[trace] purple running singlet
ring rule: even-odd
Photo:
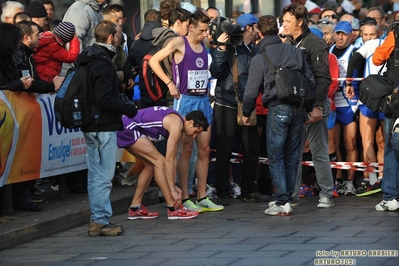
[[[163,120],[167,115],[171,114],[175,114],[179,116],[184,124],[184,118],[176,111],[170,108],[161,106],[155,106],[147,108],[138,110],[137,114],[134,118],[130,118],[126,116],[122,116],[123,127],[123,131],[117,131],[117,144],[119,148],[129,147],[136,143],[137,140],[142,137],[148,137],[151,141],[156,142],[169,138],[169,132],[163,128]]]
[[[176,86],[179,90],[181,94],[196,96],[200,96],[207,95],[208,79],[208,54],[205,46],[203,42],[201,42],[202,52],[198,53],[192,50],[189,42],[185,36],[183,37],[185,44],[185,48],[184,57],[180,63],[176,64],[174,58],[172,62],[173,72],[173,76]]]

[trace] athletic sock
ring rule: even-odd
[[[374,185],[378,180],[377,179],[377,173],[371,172],[373,173],[369,173],[369,179],[370,185]]]
[[[203,200],[207,198],[205,197],[204,197],[200,199],[197,199],[197,202],[201,202]]]
[[[353,187],[353,180],[346,180],[346,185],[348,189],[354,188]]]
[[[130,209],[133,211],[137,211],[141,206],[141,204],[136,204],[138,205],[130,205]]]
[[[336,152],[329,154],[330,162],[337,162],[338,160]],[[332,168],[333,183],[336,184],[336,180],[337,170],[336,168]]]
[[[190,199],[191,198],[186,198],[188,199],[182,199],[182,203],[184,203]]]

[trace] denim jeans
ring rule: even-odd
[[[298,159],[299,163],[294,193],[292,195],[294,200],[299,200],[299,191],[302,181],[302,154],[306,140],[307,138],[309,141],[310,149],[312,154],[312,158],[314,165],[317,181],[321,189],[319,196],[331,198],[334,184],[333,183],[333,179],[329,155],[328,152],[328,130],[327,126],[328,116],[330,109],[330,104],[327,100],[323,110],[323,119],[318,122],[305,125],[303,129],[301,152]]]
[[[298,166],[298,158],[301,152],[302,154],[301,144],[303,121],[304,121],[303,112],[293,106],[286,104],[281,104],[269,108],[267,119],[266,135],[270,174],[274,183],[276,191],[274,195],[277,205],[283,205],[291,200],[292,200],[291,195],[294,190]]]
[[[229,178],[230,161],[236,136],[240,136],[240,140],[243,157],[241,172],[241,195],[245,197],[256,191],[256,184],[253,182],[256,180],[259,152],[259,134],[256,126],[252,127],[243,126],[243,128],[237,124],[237,110],[229,107],[221,106],[216,104],[214,108],[214,117],[216,125],[216,138],[217,142],[216,165],[216,181],[215,186],[219,195],[229,196],[230,185]]]
[[[392,133],[391,126],[392,118],[385,118],[384,122],[385,138],[384,162],[383,177],[381,186],[383,194],[383,199],[388,201],[395,199],[399,199],[399,133],[397,132]],[[392,134],[391,139],[391,145],[389,145],[389,139],[391,134]]]
[[[89,205],[91,213],[91,220],[98,224],[109,224],[109,220],[112,215],[112,210],[110,198],[110,194],[112,187],[112,181],[114,174],[116,159],[117,146],[116,141],[116,132],[85,132],[84,136],[86,140],[87,150],[86,156],[88,171],[88,187]]]

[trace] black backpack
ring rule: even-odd
[[[273,73],[275,77],[276,95],[279,100],[286,103],[297,107],[300,109],[304,108],[308,111],[311,111],[314,103],[316,99],[316,84],[307,78],[303,72],[295,69],[281,68],[276,69],[268,56],[265,51],[261,53],[265,60],[269,68]]]
[[[158,37],[163,39],[156,45],[151,47],[148,53],[144,56],[142,64],[143,79],[148,93],[152,100],[156,102],[164,98],[168,92],[168,88],[166,84],[155,74],[149,64],[149,62],[153,55],[159,51],[163,48],[166,40],[173,37],[176,37],[176,35],[168,35],[169,28],[162,33],[164,36],[160,35],[162,36]],[[160,63],[164,71],[167,75],[171,75],[166,67],[163,62]],[[168,78],[172,78],[171,76]]]
[[[94,106],[90,104],[90,90],[87,73],[87,66],[98,60],[93,60],[86,64],[82,65],[75,62],[73,67],[68,70],[64,80],[55,98],[54,108],[56,120],[61,123],[62,126],[66,128],[77,128],[89,125],[94,119],[98,119],[99,116],[98,109]],[[76,111],[80,112],[79,116],[80,120],[78,124],[76,122],[76,117],[74,119],[74,111],[76,115]],[[75,103],[76,100],[78,102],[79,110],[76,110]]]

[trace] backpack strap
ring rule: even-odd
[[[237,59],[237,55],[233,55],[232,61],[233,59],[232,73],[234,86],[234,90],[236,94],[236,99],[238,103],[239,101],[239,93],[238,76],[238,72]]]
[[[393,32],[394,30],[395,44],[394,52],[395,54],[393,55],[396,55],[396,53],[399,53],[399,29],[398,27],[394,27]],[[396,56],[394,56],[394,66],[397,67],[399,66],[399,58],[396,58]]]
[[[261,53],[267,64],[270,70],[272,70],[274,76],[275,74],[276,76],[276,69],[273,64],[270,58],[267,54],[266,51],[264,51]]]

